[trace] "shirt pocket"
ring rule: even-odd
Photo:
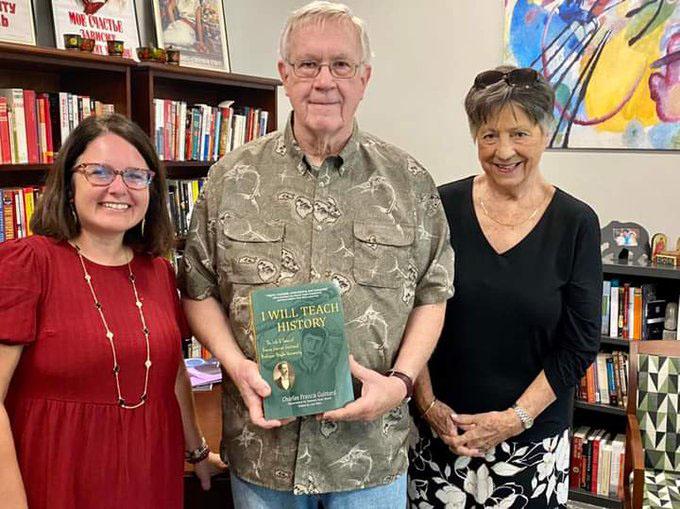
[[[284,224],[250,219],[233,219],[224,222],[222,228],[223,240],[220,244],[220,251],[221,264],[224,268],[228,281],[232,283],[256,285],[272,283],[276,281],[280,273],[282,248],[285,230]]]
[[[361,285],[385,288],[399,288],[403,286],[407,268],[412,252],[415,235],[415,229],[413,225],[362,221],[355,221],[353,225],[354,249],[355,249],[353,271],[355,281]]]

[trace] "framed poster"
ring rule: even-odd
[[[4,42],[34,45],[36,44],[35,30],[31,0],[17,0],[10,2],[0,2],[0,42]]]
[[[680,0],[597,0],[505,0],[504,61],[521,67],[531,67],[539,71],[554,86],[556,94],[555,124],[548,147],[566,149],[579,148],[680,150],[680,44]]]
[[[106,40],[119,40],[124,42],[124,57],[137,60],[136,48],[140,46],[140,42],[134,0],[52,0],[52,13],[55,30],[55,46],[64,50],[64,34],[79,33],[82,37],[96,39],[94,53],[107,55]]]
[[[222,0],[153,0],[156,37],[158,47],[165,48],[172,47],[181,50],[180,64],[184,66],[229,72],[230,68],[227,40],[226,25]]]

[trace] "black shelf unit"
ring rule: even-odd
[[[636,284],[653,281],[664,287],[668,295],[677,301],[678,293],[680,289],[680,268],[650,263],[635,263],[613,262],[609,260],[603,260],[603,268],[604,280],[617,279]],[[574,409],[580,424],[609,429],[619,433],[625,430],[626,408],[574,400]],[[570,489],[570,500],[586,503],[599,507],[623,509],[623,501],[613,497],[598,495],[582,489]],[[601,348],[606,351],[616,350],[628,352],[631,339],[615,338],[603,335],[601,339]]]
[[[579,489],[569,489],[569,499],[573,501],[581,502],[593,505],[597,507],[618,509],[623,507],[623,502],[617,498],[595,494]]]

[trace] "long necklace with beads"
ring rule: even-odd
[[[122,396],[121,391],[119,377],[120,367],[118,363],[117,354],[114,339],[114,334],[109,327],[103,312],[103,307],[96,294],[91,281],[92,277],[87,270],[80,248],[77,244],[71,243],[76,250],[83,270],[85,280],[93,297],[94,303],[106,332],[106,337],[108,341],[112,352],[113,362],[113,367],[112,371],[115,381],[117,393],[117,403],[121,408],[128,409],[133,409],[138,408],[145,404],[147,400],[147,393],[149,377],[149,373],[151,365],[150,355],[149,332],[143,312],[143,305],[138,294],[135,282],[135,277],[131,269],[130,260],[127,264],[129,274],[128,278],[132,286],[135,299],[135,304],[138,310],[142,326],[142,330],[145,340],[146,351],[145,372],[145,378],[143,391],[138,401],[133,404],[128,404]]]

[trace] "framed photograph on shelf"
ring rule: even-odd
[[[170,47],[180,50],[181,58],[181,65],[185,66],[227,72],[231,71],[228,50],[226,24],[222,0],[153,0],[156,37],[158,47],[166,49]]]
[[[12,2],[0,2],[0,42],[4,42],[31,45],[36,45],[36,38],[32,4],[32,0],[17,0]]]
[[[90,38],[95,40],[94,53],[107,55],[107,40],[123,41],[124,45],[123,57],[138,60],[135,49],[140,46],[140,40],[137,22],[134,0],[52,0],[52,14],[55,31],[55,47],[65,49],[64,34],[78,34],[83,38]]]

